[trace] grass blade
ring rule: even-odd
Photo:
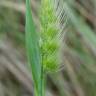
[[[39,37],[37,32],[36,31],[32,17],[31,7],[30,4],[30,0],[26,0],[26,42],[28,59],[32,70],[32,73],[34,82],[35,92],[35,96],[42,96],[42,90],[41,81],[42,83],[41,74],[41,59],[40,52],[39,48],[40,50],[39,45]]]

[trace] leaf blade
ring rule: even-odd
[[[40,93],[42,89],[41,86],[42,79],[41,78],[41,59],[40,52],[39,48],[40,50],[39,45],[39,41],[38,32],[37,34],[36,30],[32,17],[31,7],[30,4],[30,0],[26,0],[26,30],[25,28],[26,32],[26,40],[27,52],[28,58],[30,65],[30,66],[32,70],[32,72],[34,83],[36,94],[35,92],[36,96],[42,96],[40,94],[42,93]]]

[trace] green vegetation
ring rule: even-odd
[[[23,0],[0,0],[0,40],[10,42],[12,42],[15,47],[21,50],[22,50],[22,54],[27,53],[29,66],[32,71],[33,78],[32,78],[34,82],[34,94],[37,96],[45,96],[46,89],[53,96],[57,95],[58,96],[96,96],[96,90],[95,92],[96,86],[96,40],[96,22],[95,24],[96,18],[96,4],[95,0],[41,0],[41,4],[38,0],[26,0],[26,7],[25,5],[25,1]],[[26,29],[25,26],[25,8],[26,10]],[[25,51],[25,41],[26,41],[27,48],[26,46],[27,52]],[[39,25],[40,29],[38,33],[37,27],[38,27]],[[36,8],[39,4],[41,8]],[[40,24],[36,21],[40,20]],[[28,2],[32,1],[32,4]],[[36,16],[38,12],[39,16]],[[17,54],[19,53],[16,50]],[[45,85],[45,81],[46,83],[46,88]],[[7,57],[10,55],[6,56]],[[18,63],[17,61],[16,64]]]
[[[44,90],[42,86],[42,78],[43,80],[42,75],[42,71],[41,58],[40,53],[39,40],[38,33],[36,31],[35,26],[32,19],[31,9],[30,0],[26,0],[26,42],[29,61],[31,67],[33,78],[35,89],[35,96],[43,96],[42,91],[43,90]]]
[[[57,23],[58,25],[57,20],[57,18],[55,13],[54,11],[54,7],[52,5],[52,0],[42,0],[41,5],[41,11],[40,15],[41,23],[41,49],[42,53],[41,53],[43,57],[42,56],[43,60],[43,64],[45,71],[50,71],[48,72],[52,71],[56,71],[58,67],[59,61],[58,56],[59,58],[58,54],[59,54],[58,50],[59,51],[60,42],[59,37],[59,29]]]

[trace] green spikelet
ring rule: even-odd
[[[41,34],[42,44],[41,46],[43,59],[43,63],[45,70],[50,71],[56,71],[59,65],[58,66],[59,62],[60,64],[58,56],[60,43],[58,32],[59,32],[59,28],[57,26],[57,18],[54,12],[54,9],[52,5],[50,4],[52,4],[52,0],[42,0],[42,2],[41,7],[42,5],[41,14]]]

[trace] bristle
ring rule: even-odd
[[[41,37],[43,44],[42,42],[42,46],[41,49],[42,47],[43,58],[43,62],[44,68],[48,71],[54,71],[58,70],[58,69],[60,65],[60,61],[59,54],[61,43],[63,35],[61,37],[61,34],[63,31],[66,24],[66,22],[60,22],[63,21],[63,19],[66,20],[65,16],[66,18],[66,15],[62,12],[64,12],[63,9],[62,10],[60,9],[63,8],[62,5],[60,8],[59,3],[61,3],[60,0],[58,1],[58,5],[55,0],[42,0],[41,19]],[[62,28],[61,26],[62,23]],[[59,9],[60,11],[58,11]]]

